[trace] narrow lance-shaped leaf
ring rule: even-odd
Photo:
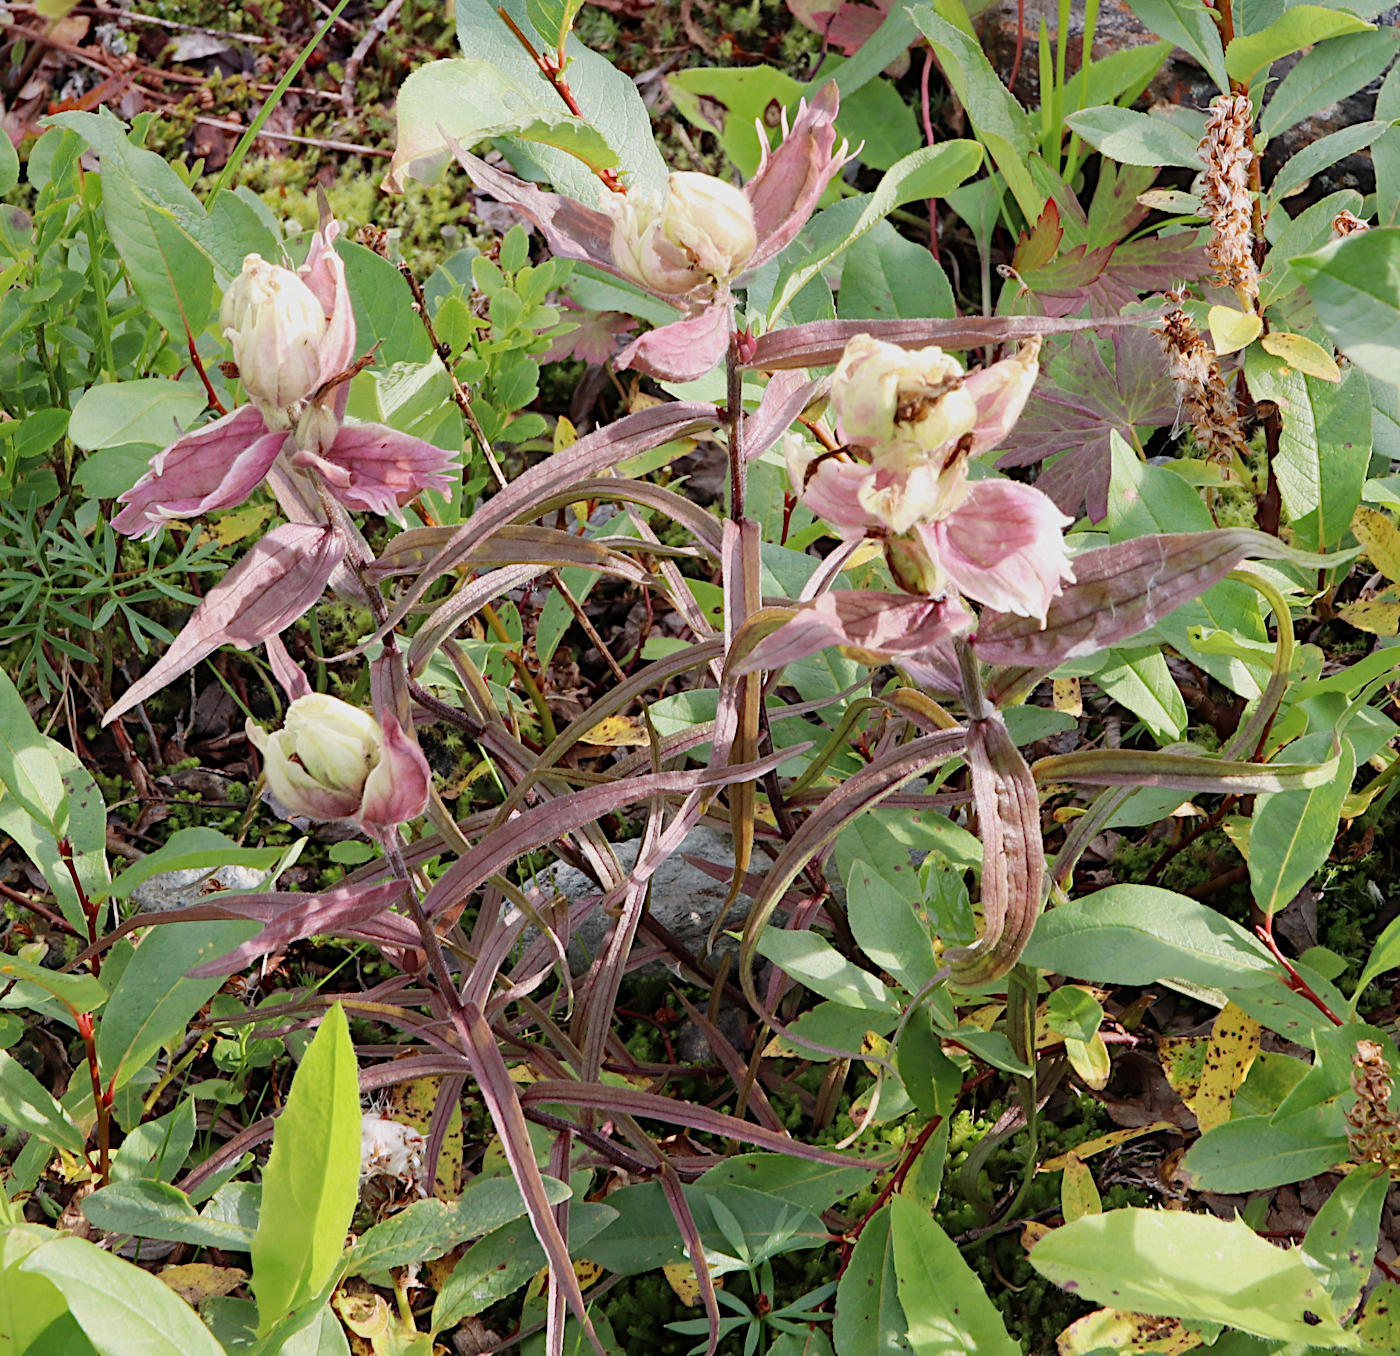
[[[973,945],[948,951],[954,982],[972,987],[1005,976],[1016,963],[1029,940],[1044,899],[1044,853],[1040,828],[1038,792],[1030,770],[1011,737],[999,712],[968,723],[965,755],[971,776],[979,830],[984,847],[981,892],[984,932]]]
[[[1039,759],[1032,768],[1039,783],[1066,782],[1093,785],[1158,786],[1192,792],[1254,794],[1302,790],[1327,786],[1337,779],[1340,764],[1337,751],[1322,763],[1263,764],[1226,760],[1198,754],[1117,749],[1085,751]]]

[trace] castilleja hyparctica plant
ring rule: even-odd
[[[73,443],[110,452],[93,516],[118,564],[214,528],[235,552],[146,670],[103,688],[121,755],[225,645],[252,655],[220,669],[269,808],[303,836],[286,855],[200,831],[132,870],[257,865],[263,885],[107,922],[140,882],[108,872],[96,785],[7,682],[0,689],[0,824],[44,874],[73,945],[63,973],[6,953],[4,1000],[66,1021],[86,1071],[59,1100],[0,1050],[0,1120],[29,1134],[0,1198],[79,1180],[86,1199],[43,1198],[103,1235],[248,1254],[249,1293],[189,1306],[124,1258],[0,1208],[0,1277],[76,1351],[106,1351],[95,1297],[139,1292],[153,1352],[344,1350],[460,1349],[641,1352],[607,1317],[629,1280],[587,1288],[586,1261],[624,1279],[666,1265],[699,1350],[842,1356],[1042,1350],[1394,1350],[1395,1274],[1370,1275],[1397,1161],[1394,1035],[1366,992],[1400,955],[1393,924],[1350,980],[1303,920],[1275,935],[1274,916],[1323,880],[1348,823],[1371,845],[1398,779],[1391,685],[1400,605],[1395,372],[1400,371],[1400,87],[1388,76],[1373,122],[1332,132],[1266,176],[1267,141],[1384,70],[1395,44],[1360,14],[1311,4],[1242,20],[1229,3],[1130,7],[1164,42],[1065,74],[1067,37],[1041,39],[1041,118],[1008,92],[957,11],[896,8],[871,35],[843,4],[822,31],[854,58],[800,86],[770,67],[675,73],[670,97],[725,153],[665,164],[636,85],[569,35],[579,7],[457,1],[464,56],[417,69],[400,89],[390,189],[449,170],[475,243],[423,284],[384,239],[331,216],[299,240],[221,180],[204,200],[106,114],[60,112],[29,163],[39,240],[55,202],[82,214],[63,276],[122,278],[164,358],[130,388],[109,334],[69,425]],[[184,1076],[204,1052],[243,1077],[274,1036],[294,1043],[299,1067],[268,1074],[266,1116],[206,1146]],[[1062,1104],[1123,1106],[1114,1072],[1146,1059],[1158,1023],[1167,1113],[1060,1144]],[[870,113],[907,42],[917,41],[927,145]],[[1174,45],[1216,86],[1206,109],[1129,107]],[[664,915],[666,884],[708,829],[715,907]],[[1372,146],[1374,194],[1341,190],[1283,208],[1328,162]],[[1305,1227],[1270,1220],[1261,1192],[1331,1172]],[[638,1016],[619,996],[658,957],[678,976],[674,997]],[[1237,855],[1201,885],[1166,879],[1212,835]],[[591,363],[562,397],[539,398],[541,361],[571,351]],[[1187,1149],[1143,1177],[1122,1145],[1143,1134]],[[928,88],[941,75],[966,135],[936,139]],[[1046,1281],[1103,1307],[1035,1322]],[[501,1338],[479,1316],[545,1273]],[[78,152],[98,152],[105,253]],[[684,1020],[707,1052],[679,1058],[670,1030]],[[1150,860],[1136,879],[1114,854],[1128,836]],[[657,1034],[646,1052],[617,1022],[627,1012]],[[552,854],[591,883],[577,889],[541,866]],[[1230,1223],[1192,1193],[1250,1204]],[[602,595],[627,600],[626,624],[605,619]],[[1309,48],[1271,89],[1270,65]],[[1239,889],[1233,915],[1205,901]]]

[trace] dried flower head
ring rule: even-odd
[[[361,1165],[360,1175],[361,1187],[374,1178],[386,1178],[396,1182],[422,1198],[428,1194],[422,1180],[426,1140],[421,1132],[374,1109],[362,1114]]]
[[[1393,1087],[1392,1073],[1380,1043],[1367,1039],[1358,1040],[1350,1086],[1358,1099],[1345,1114],[1351,1159],[1357,1163],[1374,1162],[1384,1165],[1391,1172],[1400,1171],[1400,1117],[1389,1105]]]
[[[1246,454],[1247,446],[1235,399],[1223,377],[1215,354],[1183,310],[1177,309],[1164,317],[1162,324],[1154,329],[1164,352],[1181,405],[1211,460],[1225,462]]]
[[[1255,154],[1252,143],[1253,115],[1249,98],[1244,95],[1223,95],[1213,100],[1205,136],[1197,148],[1206,170],[1201,198],[1203,211],[1212,223],[1212,237],[1207,251],[1220,282],[1235,289],[1246,309],[1252,309],[1258,298],[1259,273],[1255,259],[1250,180]]]
[[[1370,230],[1369,224],[1349,211],[1344,209],[1333,220],[1331,232],[1333,240],[1342,239],[1350,235]]]

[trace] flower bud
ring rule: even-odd
[[[709,281],[726,283],[742,271],[757,247],[753,208],[743,191],[713,176],[691,172],[671,173],[664,201],[635,194],[606,204],[613,218],[612,249],[616,265],[652,291],[665,294],[685,294]]]
[[[376,825],[385,817],[379,802],[387,798],[375,773],[386,760],[386,736],[371,714],[330,696],[315,693],[297,698],[289,706],[283,729],[270,733],[249,722],[248,736],[264,757],[266,781],[271,792],[292,813],[318,820],[363,817],[367,799],[373,799]],[[413,806],[406,803],[395,807],[404,811],[395,822],[410,818],[422,811],[426,788]],[[422,753],[395,727],[397,742],[410,745],[420,762]],[[404,752],[396,748],[391,751],[395,759]]]
[[[935,452],[973,430],[977,420],[977,402],[961,388],[964,374],[960,364],[936,345],[912,351],[859,334],[848,343],[832,379],[831,402],[839,418],[843,436],[849,442],[908,456]]]
[[[262,411],[270,426],[289,427],[287,411],[317,388],[321,380],[319,347],[328,323],[320,301],[296,273],[251,254],[245,257],[242,271],[225,292],[219,321],[231,346],[243,386]]]

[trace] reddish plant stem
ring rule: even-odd
[[[1282,954],[1273,936],[1272,929],[1273,915],[1269,914],[1264,925],[1256,927],[1255,931],[1279,965],[1283,968],[1287,976],[1286,983],[1291,990],[1300,994],[1313,1004],[1318,1010],[1338,1027],[1343,1026],[1343,1022],[1316,993]]]
[[[103,1092],[96,1050],[92,1013],[78,1013],[76,1017],[76,1025],[84,1044],[91,1081],[97,1120],[99,1158],[97,1169],[101,1185],[106,1185],[109,1176],[110,1156],[110,1128],[112,1096],[111,1090]]]
[[[58,851],[75,890],[87,924],[89,946],[95,946],[99,934],[98,922],[100,906],[93,903],[87,894],[77,871],[70,839],[65,836],[57,841]],[[100,975],[101,962],[98,954],[94,953],[91,959],[92,970],[95,977]]]
[[[929,91],[931,70],[934,62],[934,52],[931,45],[926,50],[921,76],[920,88],[922,121],[927,145],[931,147],[935,145],[936,141],[931,122],[930,95]],[[938,220],[937,199],[931,197],[927,201],[930,235],[929,250],[936,263],[939,257],[938,238]]]
[[[1017,20],[1016,43],[1012,67],[1007,83],[1008,90],[1014,91],[1023,57],[1025,33],[1025,13],[1024,0],[1017,0]]]
[[[870,1208],[854,1228],[844,1235],[841,1244],[841,1258],[838,1270],[838,1279],[845,1272],[858,1239],[870,1221],[902,1185],[929,1140],[942,1121],[942,1116],[935,1116],[923,1129],[916,1138]]]
[[[211,383],[196,348],[194,337],[187,329],[188,352],[193,366],[205,389],[208,405],[220,416],[226,415],[227,411],[220,400]]]
[[[496,12],[529,54],[541,73],[568,108],[571,113],[586,121],[586,117],[573,95],[567,79],[563,73],[562,42],[559,55],[553,57],[538,52],[530,40],[503,7],[499,7]],[[595,168],[593,172],[608,189],[616,193],[625,194],[627,190],[613,169]]]

